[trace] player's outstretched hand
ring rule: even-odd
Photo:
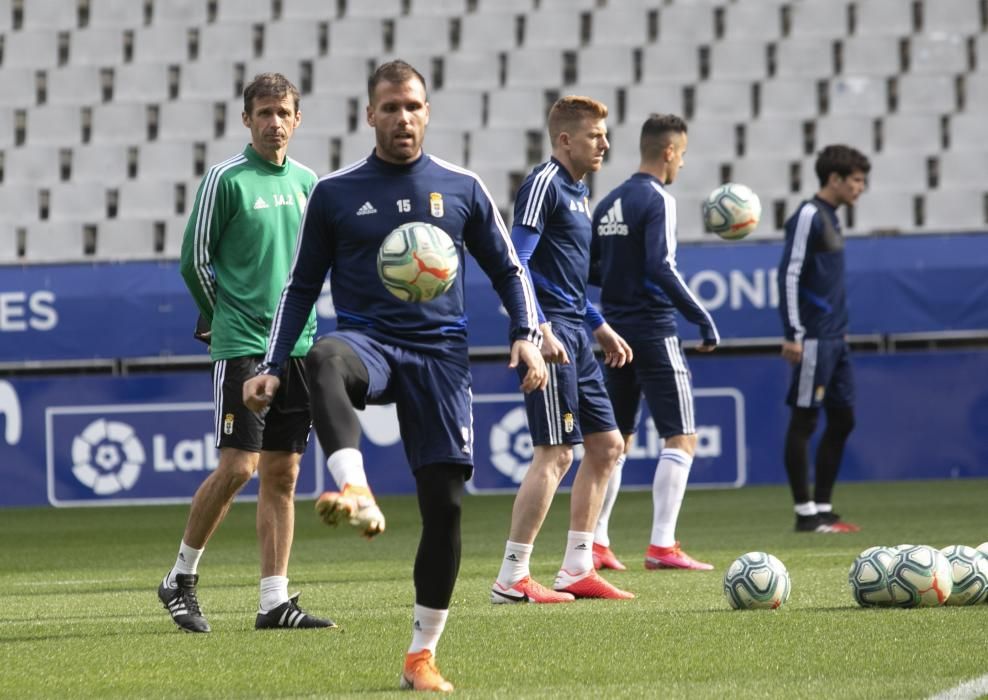
[[[802,345],[800,342],[784,341],[782,347],[781,353],[784,359],[793,364],[797,364],[801,361],[802,355]]]
[[[621,367],[633,360],[633,351],[625,340],[619,335],[605,322],[593,331],[594,336],[604,353],[604,361],[607,366],[616,368]]]
[[[523,392],[528,393],[535,390],[543,390],[547,386],[548,378],[548,371],[542,355],[538,347],[529,341],[520,339],[512,342],[509,368],[517,368],[520,362],[525,365],[527,371],[520,388]]]
[[[276,375],[262,374],[247,380],[243,385],[243,402],[251,411],[258,412],[267,408],[274,397],[280,385],[280,380]]]
[[[540,328],[543,334],[543,341],[541,349],[542,356],[547,363],[565,364],[569,364],[570,360],[566,350],[559,339],[553,334],[550,323],[543,323]]]

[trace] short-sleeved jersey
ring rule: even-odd
[[[248,145],[242,153],[211,167],[201,182],[183,239],[180,270],[202,316],[211,324],[211,357],[215,360],[266,354],[269,332],[293,259],[303,208],[318,177],[315,172],[288,157],[281,166],[267,161]],[[291,352],[293,356],[304,356],[311,346],[316,324],[314,310],[306,318]]]
[[[842,337],[847,333],[848,315],[846,302],[844,244],[836,209],[817,196],[803,202],[785,224],[785,244],[778,274],[780,309],[785,337],[789,341],[801,342],[805,338],[829,338]]]
[[[303,218],[298,247],[272,332],[267,362],[277,365],[283,362],[320,290],[328,271],[339,330],[354,330],[391,345],[436,354],[466,350],[467,343],[463,255],[469,250],[491,280],[510,317],[510,338],[541,342],[533,293],[501,217],[487,189],[474,173],[425,154],[411,164],[398,165],[385,162],[373,154],[365,159],[321,178],[311,193]],[[377,273],[377,254],[383,240],[393,229],[416,220],[440,227],[453,241],[461,258],[460,273],[449,291],[426,303],[400,301],[385,288]]]
[[[550,321],[565,321],[575,325],[583,324],[586,307],[586,286],[589,273],[591,228],[587,186],[581,181],[575,181],[563,165],[555,157],[534,168],[521,185],[515,199],[513,227],[523,226],[539,234],[538,243],[528,263],[538,300],[545,318]]]
[[[654,176],[638,171],[602,199],[594,210],[592,254],[602,290],[601,299],[604,314],[610,324],[622,335],[630,338],[669,337],[677,334],[676,310],[697,326],[706,345],[719,343],[719,336],[713,319],[689,288],[676,264],[676,200]]]

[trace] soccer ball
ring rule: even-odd
[[[896,557],[896,550],[886,547],[874,546],[862,551],[852,564],[848,573],[848,582],[854,599],[861,607],[888,606],[892,604],[893,600],[889,585],[889,568]]]
[[[950,561],[938,550],[924,545],[916,545],[898,551],[889,568],[889,588],[894,605],[901,607],[933,607],[943,604],[950,596],[953,584]]]
[[[985,542],[981,544],[975,549],[980,552],[986,556],[988,556],[988,542]]]
[[[386,289],[398,299],[408,302],[428,302],[440,296],[450,289],[457,276],[459,265],[459,256],[455,245],[449,235],[435,225],[421,222],[409,222],[391,231],[381,244],[377,257],[377,268],[379,276]]]
[[[952,605],[976,605],[988,599],[988,558],[976,549],[962,545],[951,545],[940,550],[950,563],[953,583],[951,593],[945,604]]]
[[[763,552],[749,552],[737,558],[728,568],[724,577],[724,594],[733,609],[777,609],[788,600],[791,585],[789,573],[783,563],[773,555]]]
[[[727,183],[713,190],[702,205],[702,215],[706,230],[716,234],[725,240],[740,240],[753,231],[759,223],[762,209],[759,197],[747,186],[736,183]]]

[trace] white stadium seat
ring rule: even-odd
[[[239,22],[224,24],[208,24],[199,28],[198,57],[193,66],[200,69],[204,68],[214,61],[230,61],[232,56],[249,57],[254,56],[255,25],[247,22]]]
[[[137,63],[183,63],[189,60],[189,28],[184,24],[167,24],[155,23],[150,26],[138,28],[134,33],[133,46],[133,61]]]
[[[466,0],[412,0],[411,6],[409,14],[419,16],[442,17],[450,17],[461,16],[466,13],[469,2]]]
[[[4,105],[0,105],[0,148],[7,147],[14,144],[15,128],[14,110],[13,106]]]
[[[64,105],[43,105],[27,109],[26,138],[25,143],[29,145],[40,144],[49,144],[71,146],[82,142],[82,112],[79,106],[63,104]]]
[[[981,11],[979,7],[979,0],[923,0],[922,5],[923,32],[927,34],[946,33],[968,34],[980,27],[983,31]]]
[[[313,93],[321,95],[330,95],[345,94],[360,95],[366,103],[366,94],[367,80],[372,71],[372,63],[367,57],[356,55],[335,55],[320,57],[313,62],[312,80],[313,84]],[[308,98],[303,97],[303,106]]]
[[[858,35],[844,39],[841,43],[841,52],[842,60],[841,73],[846,75],[890,76],[898,73],[901,68],[899,44],[899,38],[892,36]]]
[[[829,108],[828,114],[847,116],[878,116],[885,113],[888,105],[888,95],[885,79],[863,76],[840,76],[830,80],[827,87],[827,100]]]
[[[591,42],[593,46],[604,47],[615,47],[619,46],[630,47],[643,46],[649,42],[648,29],[648,10],[644,8],[625,7],[615,3],[607,6],[606,10],[597,10],[592,15]]]
[[[183,100],[225,100],[237,95],[235,80],[235,64],[233,60],[221,59],[212,59],[207,61],[182,64],[180,71],[178,97]]]
[[[744,124],[745,142],[745,156],[750,157],[794,157],[803,155],[805,138],[804,133],[804,120],[797,118],[775,118],[769,117],[752,120]]]
[[[94,144],[137,144],[148,139],[148,110],[147,105],[137,102],[112,102],[93,106],[92,111],[92,124],[90,138],[90,142]]]
[[[728,120],[718,119],[697,119],[688,121],[688,137],[687,160],[692,158],[729,160],[737,155],[737,123]],[[636,137],[635,144],[637,149],[637,140],[641,127],[647,115],[643,115],[636,121],[635,128]]]
[[[117,102],[135,102],[152,103],[159,102],[169,99],[170,93],[171,67],[165,63],[130,63],[113,67],[113,100]]]
[[[47,104],[86,105],[91,105],[103,102],[103,83],[101,75],[102,69],[96,66],[81,65],[83,66],[68,65],[46,71]]]
[[[957,187],[966,188],[977,186],[984,188],[988,187],[988,152],[983,146],[981,150],[969,152],[955,150],[945,151],[939,155],[939,165],[940,187],[945,188]]]
[[[561,48],[574,49],[581,45],[581,20],[578,12],[566,8],[555,10],[542,10],[528,14],[525,20],[524,46],[532,48]]]
[[[284,58],[299,59],[310,59],[319,55],[320,51],[320,43],[321,23],[308,20],[295,19],[268,22],[265,26],[263,50],[261,56],[262,60],[267,60]]]
[[[331,139],[324,135],[316,135],[296,131],[290,143],[288,152],[289,156],[316,172],[320,176],[324,175],[331,171]]]
[[[853,6],[856,10],[854,33],[860,35],[867,35],[878,36],[882,35],[905,36],[911,34],[914,28],[913,3],[900,0],[856,0]]]
[[[103,260],[123,260],[146,259],[155,257],[156,221],[149,218],[116,218],[99,222],[96,235],[96,258]]]
[[[466,165],[471,169],[502,168],[508,170],[523,170],[529,167],[527,155],[527,130],[522,128],[490,128],[470,131],[469,141],[469,157]]]
[[[384,28],[381,20],[374,18],[349,18],[340,20],[331,21],[329,25],[329,44],[328,48],[330,56],[339,55],[358,55],[363,57],[384,53]]]
[[[600,47],[596,45],[580,49],[577,54],[577,80],[584,83],[601,85],[624,86],[634,82],[634,67],[633,52],[631,48],[611,47]]]
[[[0,209],[3,213],[2,220],[11,224],[18,225],[39,220],[39,187],[33,183],[24,182],[20,183],[6,183],[0,184]]]
[[[78,26],[79,20],[77,9],[74,2],[70,4],[63,0],[28,0],[22,3],[22,29],[28,30],[41,29],[70,30]]]
[[[966,37],[956,34],[924,35],[912,36],[909,41],[909,72],[916,74],[951,74],[962,73],[968,69],[967,43]]]
[[[731,157],[702,159],[696,157],[692,158],[687,154],[683,167],[678,174],[676,180],[672,185],[675,196],[688,194],[692,196],[705,197],[716,187],[722,183],[721,167],[724,162],[731,161]]]
[[[16,262],[20,259],[18,255],[18,240],[19,236],[17,228],[9,221],[0,220],[0,263],[4,264]]]
[[[781,36],[782,30],[782,16],[781,9],[786,0],[763,0],[759,2],[725,4],[723,8],[723,38],[728,40],[752,38],[756,37],[763,40],[775,39]]]
[[[932,231],[951,232],[961,230],[971,230],[984,231],[988,226],[988,186],[984,179],[979,183],[971,183],[964,187],[941,188],[927,191],[924,196],[925,206],[925,214],[924,229]]]
[[[24,30],[9,32],[4,35],[3,70],[20,67],[38,69],[55,67],[58,63],[59,58],[58,43],[58,29],[25,29]]]
[[[760,80],[768,76],[767,53],[767,43],[764,39],[748,38],[740,38],[716,42],[710,45],[710,79],[715,80]]]
[[[700,75],[698,46],[688,41],[670,39],[644,47],[642,55],[642,83],[673,83],[694,82],[698,80]]]
[[[482,124],[484,93],[477,90],[467,90],[445,89],[435,91],[429,96],[430,104],[430,129],[436,127],[449,130],[457,128],[465,130],[480,128]]]
[[[760,83],[759,90],[760,105],[758,114],[763,117],[811,118],[819,114],[819,98],[817,81],[793,78],[777,78]]]
[[[752,83],[748,81],[722,80],[724,81],[707,81],[696,84],[694,118],[709,119],[724,119],[739,121],[751,118],[752,114]]]
[[[914,203],[916,192],[905,190],[868,190],[858,200],[853,209],[854,225],[848,232],[854,234],[864,234],[881,231],[886,232],[891,231],[906,232],[915,230],[917,224],[915,216]],[[869,181],[874,181],[870,176]]]
[[[788,196],[792,191],[792,171],[795,163],[799,163],[799,153],[794,153],[791,158],[779,157],[762,157],[757,153],[752,152],[747,157],[733,160],[731,167],[730,179],[734,182],[745,184],[759,195],[765,206],[769,199]]]
[[[61,163],[63,148],[58,146],[48,145],[40,145],[6,149],[3,153],[3,166],[4,178],[1,186],[11,183],[29,183],[38,186],[46,186],[61,180]]]
[[[359,0],[347,0],[346,5],[345,16],[349,17],[370,18],[382,19],[399,17],[403,13],[402,0],[375,0],[371,2]]]
[[[141,179],[126,181],[120,184],[118,190],[118,204],[117,217],[125,219],[136,219],[147,218],[154,219],[175,216],[184,213],[176,210],[177,194],[175,181]]]
[[[463,53],[499,51],[506,51],[514,49],[518,44],[516,28],[518,21],[518,15],[506,13],[477,13],[464,16],[461,26],[461,35],[459,49]]]
[[[201,0],[168,0],[164,2],[154,2],[153,7],[153,13],[152,24],[158,26],[172,24],[187,26],[192,26],[205,24],[207,20],[207,4]],[[282,0],[282,2],[288,2],[291,0]]]
[[[789,4],[789,29],[788,36],[796,39],[811,38],[824,38],[835,39],[846,35],[848,30],[846,10],[847,4],[839,0],[803,0]]]
[[[868,175],[869,194],[874,191],[891,190],[918,192],[925,190],[928,186],[928,167],[927,160],[931,154],[917,151],[909,152],[898,151],[873,153],[869,155],[872,167]]]
[[[563,55],[559,49],[536,47],[517,49],[507,55],[506,85],[510,87],[539,87],[557,85],[561,85],[563,81]]]
[[[107,144],[99,143],[93,143],[82,146],[78,146],[72,149],[71,181],[76,182],[100,182],[109,186],[115,186],[129,177],[129,171],[131,155],[130,146],[112,143]]]
[[[195,172],[195,150],[192,142],[172,141],[156,141],[142,144],[138,147],[137,172],[137,177],[143,180],[153,181],[162,180],[181,180],[194,176]]]
[[[0,72],[0,92],[3,96],[3,106],[11,109],[15,106],[20,107],[27,107],[35,104],[37,100],[36,69],[27,66],[7,68],[6,65]],[[3,136],[0,136],[0,144],[4,144]]]
[[[942,147],[941,139],[940,116],[935,114],[926,114],[904,113],[900,113],[888,115],[881,119],[882,150],[886,152],[900,150],[906,151],[915,150],[932,153],[938,151]]]
[[[445,18],[422,16],[411,16],[396,18],[394,26],[393,52],[398,55],[421,54],[443,54],[449,51],[451,47],[451,41],[449,21]]]
[[[34,262],[76,262],[85,259],[84,248],[83,221],[45,221],[31,224],[26,227],[25,240],[25,259]]]
[[[65,221],[93,223],[105,218],[108,212],[107,203],[107,190],[103,181],[89,181],[87,182],[78,182],[56,183],[47,188],[49,193],[49,212],[48,219],[53,222]]]
[[[487,90],[501,86],[501,81],[500,53],[494,51],[481,52],[477,51],[465,52],[461,50],[446,55],[443,59],[443,87],[447,89],[478,89]]]
[[[465,132],[460,129],[437,129],[430,126],[424,141],[424,150],[430,154],[457,165],[462,165],[466,162],[465,153]]]
[[[684,85],[672,82],[665,83],[633,85],[626,90],[626,111],[627,117],[633,124],[636,120],[639,126],[650,113],[670,113],[684,116]]]
[[[215,129],[214,125],[216,117],[216,104],[209,100],[170,102],[161,104],[159,109],[158,138],[162,140],[188,141],[205,140],[213,137]],[[242,102],[237,102],[241,105],[238,109],[242,110]]]
[[[262,23],[271,19],[272,11],[272,4],[270,0],[217,0],[216,23],[230,23],[243,22]]]
[[[950,115],[949,130],[950,150],[967,151],[988,150],[988,144],[985,139],[985,115],[980,112],[967,112]]]
[[[822,78],[832,75],[834,69],[833,62],[833,48],[834,42],[831,38],[817,37],[808,37],[779,40],[775,45],[775,63],[774,78]]]
[[[679,2],[662,6],[659,13],[659,30],[658,34],[660,42],[665,41],[682,41],[686,36],[698,44],[714,40],[714,7],[713,3],[702,1],[689,3]]]
[[[894,79],[897,87],[897,112],[911,112],[919,114],[942,114],[954,111],[958,105],[958,97],[954,77],[946,75],[921,75],[903,74]]]
[[[116,27],[91,27],[72,32],[69,43],[69,64],[75,66],[115,66],[122,63],[124,58],[124,31]]]
[[[847,144],[869,154],[874,148],[873,132],[874,128],[874,118],[869,116],[829,115],[822,115],[816,119],[815,137],[816,147],[818,151],[824,146],[830,144]]]
[[[89,0],[88,27],[103,28],[134,28],[145,24],[144,9],[145,3],[133,2],[133,0]]]
[[[499,90],[494,90],[489,93],[488,114],[487,126],[494,128],[501,127],[516,127],[543,128],[549,106],[544,90],[537,88],[507,88]]]

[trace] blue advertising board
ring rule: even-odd
[[[109,359],[203,354],[205,348],[191,338],[197,312],[180,276],[177,263],[164,261],[121,264],[89,264],[50,266],[0,266],[0,362],[79,359]],[[852,335],[969,331],[988,328],[988,236],[968,235],[906,236],[847,240],[847,277]],[[782,244],[777,242],[679,246],[678,264],[694,293],[711,312],[724,339],[776,338],[781,336],[776,279]],[[489,281],[469,256],[463,272],[467,289],[470,343],[472,347],[507,347],[507,319]],[[321,334],[335,327],[335,312],[328,283],[316,305]],[[683,338],[696,338],[696,330],[684,324]]]
[[[0,479],[0,507],[51,504],[57,506],[187,502],[216,462],[208,371],[129,376],[64,376],[0,379]],[[857,354],[853,359],[858,391],[857,426],[848,443],[841,474],[841,480],[887,480],[988,477],[988,382],[988,352],[940,352]],[[779,357],[714,356],[690,357],[695,386],[698,446],[689,485],[711,488],[785,483],[781,452],[789,409],[782,403],[791,370]],[[468,488],[474,493],[513,491],[526,471],[533,452],[515,374],[500,363],[474,363],[474,474]],[[370,407],[360,414],[368,475],[377,493],[410,493],[415,490],[402,447],[393,406]],[[662,444],[644,409],[624,471],[624,488],[649,488]],[[332,482],[313,438],[304,458],[297,490],[300,498],[315,497]],[[244,498],[256,497],[256,479],[243,491]],[[574,468],[563,483],[571,485]]]

